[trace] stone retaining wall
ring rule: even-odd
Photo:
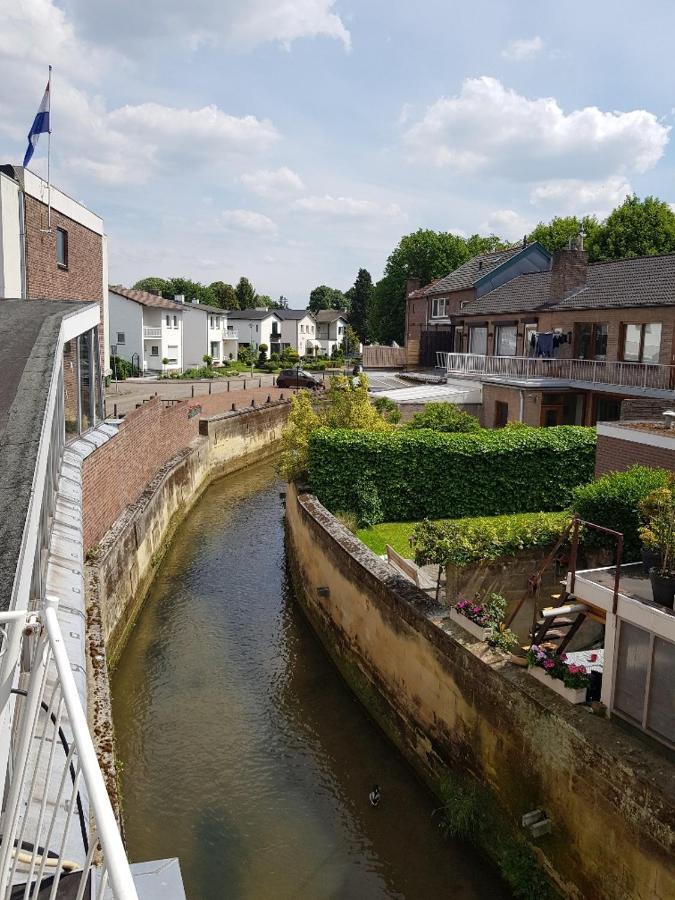
[[[541,807],[552,821],[552,832],[530,843],[540,862],[565,896],[579,900],[663,900],[675,896],[675,873],[672,865],[675,830],[675,781],[672,763],[617,725],[570,704],[446,619],[413,585],[397,575],[342,526],[312,495],[299,495],[291,487],[286,502],[287,546],[294,587],[306,614],[349,684],[398,746],[437,793],[447,772],[470,774],[487,787],[513,835],[527,835],[521,827],[522,815]]]

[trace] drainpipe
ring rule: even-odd
[[[21,278],[21,297],[25,299],[27,296],[27,278],[26,255],[26,240],[25,217],[25,194],[22,190],[19,205],[20,244],[20,250],[21,258],[20,262]]]
[[[519,394],[520,394],[519,413],[519,422],[523,424],[524,418],[524,410],[525,400],[524,393],[523,389],[520,389]]]

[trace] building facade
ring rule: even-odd
[[[317,329],[316,336],[322,355],[329,357],[345,344],[346,329],[348,324],[345,310],[324,309],[318,312],[315,317]]]
[[[297,351],[300,356],[313,356],[320,351],[320,343],[317,337],[317,324],[309,310],[301,310],[283,309],[276,312],[282,321],[281,329],[282,337],[282,351],[291,348]]]
[[[184,320],[182,304],[146,292],[112,286],[109,290],[109,306],[111,345],[117,355],[133,365],[141,374],[157,374],[163,372],[182,372],[184,368]],[[199,323],[204,326],[201,355],[197,364],[202,365],[201,357],[206,353],[206,339],[205,316],[195,312],[199,317]]]
[[[237,330],[238,336],[237,340],[239,348],[249,348],[256,353],[261,344],[266,344],[268,354],[275,353],[280,354],[282,350],[282,319],[279,310],[266,309],[257,309],[231,310],[227,312],[228,322]]]

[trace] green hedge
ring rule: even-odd
[[[622,532],[624,536],[624,559],[628,561],[639,559],[641,543],[638,534],[638,529],[643,522],[637,506],[652,491],[668,484],[668,474],[665,470],[634,466],[625,472],[608,473],[593,483],[579,487],[573,492],[572,505],[575,512],[584,520]],[[615,547],[614,539],[589,529],[584,541],[586,548],[592,550]]]
[[[447,434],[424,430],[402,430],[379,432],[319,429],[311,435],[309,445],[309,472],[311,485],[320,500],[331,510],[358,510],[360,502],[355,486],[365,475],[378,491],[383,520],[437,519],[531,511],[563,509],[569,505],[573,488],[593,479],[596,438],[594,429],[569,426],[544,429],[485,430],[466,434]]]
[[[418,564],[453,565],[463,567],[479,561],[511,557],[523,549],[552,547],[571,518],[570,511],[556,512],[533,512],[487,517],[472,517],[443,522],[424,521],[416,526],[410,540]]]

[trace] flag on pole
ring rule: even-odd
[[[28,135],[28,143],[23,162],[23,166],[26,167],[30,161],[37,145],[40,134],[50,132],[50,85],[48,81],[43,98]]]

